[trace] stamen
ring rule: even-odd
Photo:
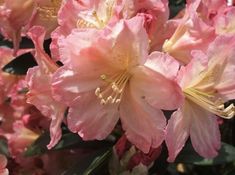
[[[115,3],[115,0],[107,0],[109,1],[105,1],[107,2],[105,3],[107,8],[106,7],[106,12],[107,20],[106,18],[107,21],[112,17],[113,13],[113,7]]]
[[[228,119],[234,117],[235,113],[235,108],[233,104],[232,104],[225,108],[224,103],[221,98],[216,99],[216,97],[211,94],[207,94],[199,90],[193,88],[189,88],[184,90],[184,93],[187,98],[193,102],[197,104],[208,111],[217,115],[223,118]]]
[[[101,90],[100,86],[99,88],[98,86],[95,91],[95,95],[102,101],[99,102],[103,105],[108,104],[120,103],[124,89],[125,89],[126,84],[128,81],[131,75],[126,71],[116,74],[110,78],[107,77],[107,75],[103,74],[99,77],[108,84],[105,89]]]
[[[95,28],[97,27],[93,24],[89,22],[82,19],[78,19],[76,26],[77,24],[77,28]]]

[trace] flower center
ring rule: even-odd
[[[233,104],[231,104],[227,107],[224,106],[224,102],[220,98],[216,98],[213,94],[205,93],[201,91],[194,88],[189,88],[184,90],[184,95],[185,93],[186,98],[197,104],[208,111],[217,115],[223,118],[228,119],[234,117],[235,113],[235,108]]]
[[[123,71],[123,72],[116,74],[108,79],[107,75],[103,74],[100,77],[102,80],[108,84],[105,88],[101,89],[100,87],[97,87],[95,91],[95,95],[100,99],[100,104],[105,105],[105,104],[109,104],[120,103],[123,93],[127,83],[131,76],[131,74],[127,71]]]
[[[51,5],[49,6],[50,5],[46,6],[42,6],[38,5],[37,9],[40,17],[44,19],[45,20],[49,20],[53,18],[57,18],[57,14],[61,4],[61,0],[51,0]]]
[[[77,27],[80,28],[95,28],[100,29],[104,28],[113,15],[113,9],[115,2],[115,0],[106,0],[105,5],[99,8],[104,8],[104,9],[100,9],[94,10],[90,15],[89,12],[86,12],[86,14],[82,14],[78,20],[77,23]],[[102,12],[99,16],[99,11],[102,11],[104,10],[104,15]]]

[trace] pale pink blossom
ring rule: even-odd
[[[168,2],[165,0],[148,0],[144,1],[126,0],[91,0],[87,1],[83,0],[80,1],[72,0],[70,1],[66,1],[62,6],[58,14],[58,22],[60,26],[52,33],[52,42],[51,46],[52,54],[53,58],[57,60],[60,59],[58,40],[61,38],[67,37],[74,29],[81,29],[85,32],[89,32],[90,29],[95,30],[101,30],[110,27],[114,25],[121,19],[129,19],[137,15],[145,16],[145,27],[149,35],[150,41],[152,42],[151,46],[152,50],[160,47],[165,39],[165,34],[162,38],[163,27],[169,16]],[[65,60],[61,59],[62,63],[63,61]]]
[[[9,175],[9,172],[7,168],[6,169],[7,163],[7,159],[4,155],[0,154],[0,175]]]
[[[18,156],[31,144],[39,137],[39,133],[35,133],[35,132],[25,127],[22,121],[18,120],[13,123],[13,133],[9,133],[5,135],[8,141],[8,145],[10,153],[12,157]]]
[[[33,27],[28,33],[34,43],[35,47],[35,58],[38,64],[38,66],[29,69],[27,73],[26,80],[28,84],[29,91],[27,94],[27,102],[36,106],[40,110],[42,114],[50,118],[51,122],[50,129],[51,141],[48,146],[48,148],[52,148],[59,140],[61,137],[61,124],[63,120],[66,107],[60,103],[55,101],[52,96],[51,85],[51,79],[53,74],[58,68],[58,67],[43,50],[43,43],[45,34],[45,30],[41,27]]]
[[[8,39],[10,39],[14,42],[15,52],[19,47],[19,43],[21,39],[21,31],[23,26],[26,25],[30,18],[35,6],[34,0],[16,0],[18,1],[12,0],[1,0],[0,3],[0,30],[3,35]]]
[[[116,8],[116,6],[122,1],[118,0],[88,0],[90,1],[83,0],[79,1],[75,0],[71,0],[63,3],[60,10],[59,11],[58,16],[58,20],[59,26],[52,34],[52,42],[50,48],[51,46],[52,57],[57,60],[61,58],[60,57],[58,45],[58,39],[63,38],[69,35],[74,28],[83,29],[85,33],[89,29],[94,29],[98,30],[103,28],[110,23],[111,23],[111,19],[115,20],[116,21],[119,19],[117,15]],[[61,61],[63,62],[63,58]]]
[[[163,50],[164,51],[169,54],[182,63],[185,64],[189,63],[189,62],[191,58],[191,51],[195,49],[206,51],[207,48],[210,42],[212,42],[215,38],[215,36],[214,27],[206,23],[199,15],[196,11],[198,7],[200,4],[200,0],[196,0],[191,3],[187,4],[183,18],[180,21],[180,23],[171,37],[165,41],[164,45],[162,46]]]
[[[40,26],[44,27],[46,31],[45,38],[46,39],[50,38],[51,37],[51,33],[55,30],[58,25],[57,19],[57,15],[61,5],[62,1],[63,0],[49,0],[51,1],[45,0],[35,0],[36,4],[36,6],[32,15],[29,21],[24,29],[28,31],[31,27],[36,26]]]
[[[13,131],[12,130],[12,124],[15,120],[20,118],[25,109],[28,105],[25,102],[25,94],[20,92],[24,87],[25,87],[23,82],[24,76],[16,75],[11,74],[3,71],[1,71],[0,74],[0,120],[1,122],[0,135],[4,135],[5,133]],[[15,58],[13,55],[13,50],[9,48],[5,47],[0,47],[0,68],[2,69],[4,66]],[[17,54],[16,56],[19,56],[23,54],[31,51],[31,49],[20,49]]]
[[[60,7],[62,0],[50,0],[52,1],[44,0],[16,0],[18,1],[12,0],[2,0],[0,3],[0,31],[4,36],[4,37],[13,41],[15,54],[18,49],[21,40],[21,36],[25,36],[26,32],[33,26],[42,26],[46,28],[47,33],[46,37],[49,38],[52,31],[58,26],[57,21],[57,13]]]
[[[67,119],[69,129],[73,132],[77,133],[85,140],[97,139],[100,140],[105,139],[112,130],[120,117],[127,138],[146,154],[151,147],[156,148],[162,143],[164,137],[165,117],[160,109],[175,109],[181,104],[181,92],[178,86],[173,80],[179,68],[179,64],[174,59],[167,55],[159,52],[154,52],[148,56],[148,37],[143,25],[145,20],[140,17],[135,17],[129,20],[122,20],[109,31],[102,31],[93,38],[93,43],[87,48],[77,51],[76,49],[80,42],[84,38],[91,33],[81,33],[84,37],[80,38],[81,34],[78,30],[64,40],[64,55],[75,62],[76,66],[72,67],[62,66],[54,75],[53,81],[54,97],[58,100],[66,104],[70,107]]]
[[[186,67],[182,67],[179,73],[178,79],[184,93],[185,99],[184,105],[174,112],[168,123],[166,131],[166,142],[169,152],[169,161],[173,161],[181,150],[189,136],[190,136],[193,147],[198,154],[206,158],[212,158],[216,156],[221,144],[220,141],[220,134],[216,115],[223,118],[228,119],[233,117],[235,113],[235,109],[233,103],[225,108],[224,104],[227,100],[234,99],[235,95],[235,84],[234,80],[235,66],[235,53],[233,48],[235,47],[235,38],[227,36],[220,36],[212,43],[206,53],[206,54],[200,51],[193,51],[193,59]]]
[[[220,35],[227,34],[235,34],[235,7],[233,6],[231,7],[226,9],[224,12],[217,16],[217,17],[215,21],[215,25],[216,33]]]

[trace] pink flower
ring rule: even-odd
[[[8,169],[6,168],[7,162],[7,160],[5,156],[0,154],[0,175],[8,175],[9,173]]]
[[[176,29],[174,33],[169,39],[165,41],[164,45],[162,46],[163,50],[169,54],[182,63],[185,64],[189,63],[191,58],[191,51],[196,49],[199,50],[205,51],[209,44],[211,42],[214,40],[215,36],[214,28],[203,21],[204,20],[200,17],[196,11],[200,3],[200,0],[195,0],[197,1],[194,1],[186,7],[185,13],[184,17],[180,20],[180,23]]]
[[[95,30],[101,30],[106,27],[108,28],[114,25],[121,19],[129,19],[137,15],[145,16],[145,27],[152,43],[151,46],[152,50],[160,46],[164,41],[161,36],[162,31],[163,33],[162,27],[168,18],[169,17],[168,2],[165,0],[147,0],[143,1],[127,0],[91,0],[87,1],[83,0],[80,1],[73,0],[69,1],[66,1],[62,6],[58,14],[58,22],[60,26],[52,33],[52,43],[51,45],[52,55],[54,59],[60,59],[60,56],[58,48],[58,39],[66,37],[75,29],[81,29],[85,32],[89,32],[90,29]],[[63,58],[61,61],[64,62]]]
[[[215,25],[216,33],[221,35],[226,34],[235,34],[235,20],[234,22],[235,14],[235,7],[234,6],[227,9],[222,13],[219,15],[218,16],[215,21]]]
[[[90,29],[96,29],[98,30],[103,28],[110,23],[111,23],[112,19],[116,21],[118,20],[117,12],[116,11],[116,6],[121,3],[120,2],[119,0],[118,1],[114,0],[88,0],[90,1],[84,0],[79,1],[75,0],[71,0],[64,3],[63,3],[61,8],[58,14],[58,20],[59,26],[52,34],[52,41],[51,45],[52,57],[57,60],[61,57],[60,56],[58,48],[58,39],[63,38],[69,35],[73,29],[79,28],[80,29],[84,29],[84,33],[85,32]]]
[[[235,97],[235,84],[234,80],[235,66],[235,58],[234,60],[235,53],[233,48],[235,47],[235,37],[221,36],[216,39],[210,46],[206,54],[205,54],[200,51],[194,51],[192,61],[185,67],[181,68],[178,79],[184,93],[185,99],[184,105],[174,112],[168,123],[166,131],[166,142],[169,152],[169,156],[168,161],[173,161],[184,145],[189,136],[190,136],[193,147],[198,154],[206,158],[210,158],[215,157],[220,146],[220,134],[216,115],[225,119],[232,118],[235,113],[235,109],[232,103],[227,107],[224,106],[224,102]]]
[[[57,13],[59,9],[61,4],[61,0],[55,0],[51,1],[43,0],[2,0],[0,3],[0,32],[8,39],[12,40],[14,45],[14,50],[16,54],[17,49],[18,51],[20,40],[21,42],[21,36],[25,34],[29,29],[35,25],[44,26],[47,32],[47,38],[49,38],[51,33],[57,26]]]
[[[1,122],[0,135],[4,135],[4,133],[12,131],[12,123],[17,119],[19,119],[27,106],[25,102],[25,94],[19,92],[21,91],[24,86],[23,87],[23,82],[24,76],[15,75],[7,73],[1,70],[0,75],[0,120]],[[4,47],[0,47],[0,68],[2,69],[4,66],[15,58],[13,55],[13,50],[9,48]],[[20,49],[18,53],[17,52],[17,56],[19,56],[32,50],[30,49]]]
[[[21,30],[24,25],[26,25],[29,20],[34,9],[34,5],[35,5],[33,0],[16,0],[18,1],[12,0],[4,0],[0,2],[0,30],[3,35],[7,38],[12,40],[14,44],[15,50],[16,51],[19,47],[19,43],[21,39]]]
[[[38,66],[29,69],[27,73],[26,80],[28,83],[29,92],[27,94],[27,102],[36,106],[40,110],[42,114],[50,118],[51,120],[50,131],[51,137],[51,141],[48,146],[48,148],[52,148],[59,140],[61,137],[61,124],[63,120],[66,107],[60,103],[55,101],[52,96],[51,85],[51,79],[53,74],[58,68],[58,67],[43,50],[43,43],[45,34],[45,30],[41,27],[33,27],[28,33],[34,43],[35,47],[35,58],[38,64]]]
[[[47,39],[51,37],[51,32],[53,32],[56,28],[58,26],[57,19],[57,14],[60,8],[62,1],[63,0],[49,0],[51,1],[45,0],[35,0],[36,2],[36,8],[35,8],[31,18],[30,19],[30,20],[25,27],[27,31],[34,26],[40,26],[44,27],[46,31],[45,38]]]
[[[13,128],[14,132],[12,133],[6,134],[6,137],[8,141],[9,149],[10,152],[13,157],[16,156],[20,155],[24,150],[38,138],[39,134],[36,133],[30,130],[24,126],[22,121],[18,120],[13,123]]]
[[[144,20],[140,17],[135,17],[130,20],[122,20],[110,30],[104,30],[94,36],[93,42],[88,48],[77,51],[76,48],[80,44],[82,39],[90,35],[90,33],[82,33],[83,37],[81,40],[79,31],[74,32],[64,40],[64,56],[74,61],[75,66],[68,67],[66,66],[61,67],[54,75],[53,79],[54,97],[66,104],[70,107],[67,119],[70,130],[79,134],[85,140],[97,139],[100,140],[106,138],[120,118],[128,139],[144,152],[147,153],[151,147],[156,148],[162,143],[164,137],[165,117],[160,109],[175,109],[181,104],[181,92],[178,86],[172,79],[174,79],[179,67],[178,63],[169,56],[158,52],[154,52],[148,56],[148,36],[143,26]]]

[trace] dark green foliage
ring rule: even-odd
[[[18,75],[26,75],[27,72],[29,68],[36,66],[37,64],[33,56],[29,51],[28,53],[26,53],[17,57],[13,60],[11,61],[2,68],[3,71],[11,74]]]

